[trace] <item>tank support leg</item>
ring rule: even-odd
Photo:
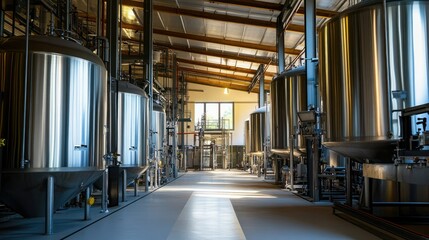
[[[84,220],[89,220],[90,218],[90,207],[89,200],[91,193],[91,188],[89,187],[87,187],[85,193],[85,203]]]
[[[54,203],[54,177],[50,175],[47,179],[46,198],[46,207],[45,226],[45,234],[50,236],[53,232],[53,223]]]
[[[137,191],[138,183],[138,179],[134,179],[134,196],[137,197]]]
[[[102,207],[101,212],[103,213],[107,213],[109,212],[107,207],[108,205],[108,195],[107,191],[108,185],[107,187],[108,181],[107,175],[107,171],[106,169],[103,173],[103,178],[102,195]]]
[[[122,176],[123,177],[122,182],[122,202],[125,202],[126,201],[126,197],[127,181],[127,173],[126,169],[123,169]]]

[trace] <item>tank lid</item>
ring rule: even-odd
[[[147,96],[144,90],[135,85],[132,84],[126,81],[119,81],[117,82],[112,83],[112,87],[115,88],[117,84],[118,86],[118,91],[121,92],[127,93],[140,95],[141,96],[147,98]]]
[[[103,61],[96,55],[88,49],[74,42],[68,41],[57,37],[47,36],[30,36],[29,41],[29,48],[30,52],[39,52],[56,53],[81,58],[92,62],[99,65],[104,66]],[[0,41],[0,51],[25,51],[25,36],[6,38],[4,42]]]
[[[257,109],[253,112],[250,114],[264,113],[266,112],[266,107],[265,106]]]

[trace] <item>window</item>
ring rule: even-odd
[[[198,125],[203,124],[206,130],[222,130],[220,129],[233,130],[234,128],[234,118],[233,120],[234,112],[233,103],[195,103],[195,114],[194,119],[196,120],[195,124]]]

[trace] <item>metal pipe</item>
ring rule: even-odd
[[[138,179],[134,179],[134,197],[137,197],[139,195],[137,193]]]
[[[30,1],[27,1],[26,25],[25,40],[25,54],[24,81],[23,98],[24,96],[23,103],[23,114],[22,141],[21,158],[20,165],[21,163],[21,168],[25,168],[25,153],[26,143],[25,138],[26,140],[27,112],[27,101],[29,76],[28,72],[29,70],[29,38],[31,33],[30,32]]]
[[[70,30],[70,0],[66,0],[66,29],[65,27],[66,31],[66,36],[69,36]]]
[[[126,196],[127,180],[127,173],[126,169],[123,169],[122,174],[122,202],[125,202],[126,200]]]
[[[97,7],[96,24],[96,34],[97,36],[96,41],[97,55],[101,57],[101,49],[100,42],[98,38],[98,37],[102,36],[102,31],[101,33],[102,25],[102,17],[103,5],[102,0],[97,0]]]
[[[52,176],[48,176],[47,180],[46,191],[46,206],[45,225],[45,234],[50,236],[53,232],[53,223],[54,203],[54,177]]]
[[[173,100],[172,113],[172,118],[171,118],[173,130],[172,148],[172,155],[171,159],[172,163],[171,163],[173,170],[173,177],[176,178],[177,176],[177,168],[176,164],[177,158],[177,126],[176,122],[177,108],[178,105],[177,100],[177,87],[178,83],[177,74],[178,76],[177,62],[176,55],[173,55],[173,90],[172,96]]]
[[[110,104],[110,138],[111,140],[110,145],[110,149],[109,153],[117,154],[118,150],[118,84],[113,84],[113,82],[119,80],[119,60],[118,48],[119,50],[118,41],[118,0],[112,0],[107,2],[111,4],[109,4],[108,11],[109,26],[107,27],[109,39],[110,51],[110,90],[109,95],[111,95]],[[113,166],[118,164],[116,157],[113,157]]]
[[[4,13],[3,9],[0,9],[0,37],[3,37],[4,33]]]
[[[151,161],[154,157],[154,142],[152,136],[155,130],[153,118],[153,25],[152,21],[153,9],[153,0],[145,0],[144,3],[144,59],[146,71],[145,72],[146,75],[145,78],[148,83],[149,107],[148,121],[149,129],[149,158]],[[145,191],[147,192],[149,190],[148,179],[148,171],[146,171]],[[148,159],[146,159],[146,165],[148,165]]]
[[[316,7],[315,0],[306,0],[305,3],[305,53],[306,59],[307,87],[307,102],[309,109],[317,107],[317,85],[316,66],[317,62],[316,47]]]
[[[185,83],[183,73],[182,74],[180,80],[181,78],[181,117],[182,120],[181,125],[181,131],[184,132],[185,130],[185,123],[183,120],[185,117],[185,110],[184,112],[185,106]],[[185,136],[186,135],[182,134],[181,139],[181,148],[183,156],[182,157],[182,169],[186,168],[185,167],[185,161],[184,163],[185,155]]]
[[[84,220],[89,220],[90,218],[90,207],[89,200],[91,193],[91,188],[89,187],[87,187],[85,191],[85,201],[84,205],[85,207],[84,216]]]
[[[264,106],[265,102],[265,97],[264,80],[264,73],[265,75],[264,69],[264,65],[262,64],[260,64],[257,73],[258,71],[260,75],[259,82],[259,98],[258,107],[260,108]]]
[[[289,165],[290,164],[289,168],[290,176],[291,190],[294,190],[294,178],[293,169],[294,151],[294,136],[292,133],[290,136],[290,147],[289,145],[290,151],[290,156],[289,154],[290,161]]]
[[[285,37],[284,33],[283,24],[282,17],[283,19],[283,13],[277,17],[276,34],[277,45],[278,65],[278,74],[279,74],[284,71],[285,67],[285,58],[284,45]]]
[[[145,192],[148,192],[149,190],[149,183],[150,179],[149,172],[151,171],[148,171],[150,170],[146,171],[144,177],[145,175]]]
[[[351,179],[352,173],[351,175],[352,169],[352,165],[351,160],[350,158],[346,158],[346,163],[345,161],[346,167],[346,200],[345,204],[351,206],[352,206],[352,183]]]
[[[108,187],[108,181],[107,174],[108,174],[107,170],[108,169],[104,170],[102,178],[103,178],[102,195],[102,199],[101,208],[102,208],[100,212],[104,213],[108,213],[109,212],[107,207],[108,205],[108,195],[107,191]]]

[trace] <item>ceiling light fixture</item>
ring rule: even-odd
[[[229,89],[227,88],[224,89],[224,94],[229,94]]]

